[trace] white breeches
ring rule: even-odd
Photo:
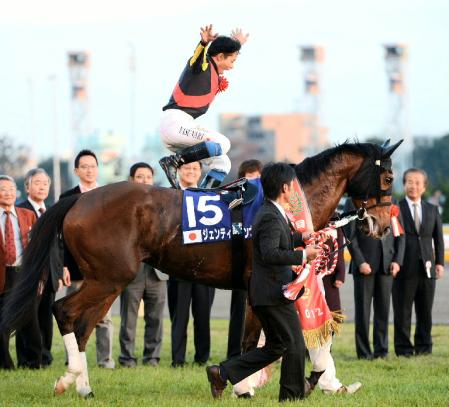
[[[309,349],[309,353],[313,368],[311,369],[318,372],[324,370],[324,372],[319,379],[318,384],[321,390],[327,390],[334,391],[339,389],[342,385],[336,376],[336,370],[334,361],[331,354],[330,350],[332,343],[332,336],[323,346],[315,349]]]
[[[202,160],[202,162],[210,168],[222,172],[229,173],[231,166],[231,162],[228,156],[226,155],[230,148],[230,140],[222,134],[218,132],[204,128],[193,117],[181,110],[177,109],[169,109],[163,112],[159,131],[164,145],[171,151],[176,153],[187,147],[206,141],[211,141],[220,144],[222,151],[222,155]]]

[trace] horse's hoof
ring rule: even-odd
[[[89,385],[89,387],[83,389],[77,390],[78,395],[83,398],[87,399],[90,398],[94,398],[94,394],[93,393]]]
[[[62,377],[55,382],[54,389],[54,396],[58,396],[62,395],[65,391],[66,390],[63,383],[62,378]]]

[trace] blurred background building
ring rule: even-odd
[[[407,73],[408,57],[408,47],[403,44],[393,44],[384,45],[386,71],[388,86],[388,105],[385,134],[386,138],[390,138],[393,144],[402,139],[404,140],[401,146],[397,151],[397,155],[398,159],[394,160],[394,168],[397,173],[401,174],[408,168],[412,167],[413,138],[410,133],[409,114]],[[396,187],[401,187],[400,177],[396,177]]]

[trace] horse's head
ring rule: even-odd
[[[359,219],[363,232],[367,235],[376,238],[380,238],[385,234],[389,232],[390,224],[390,217],[392,186],[394,178],[392,168],[391,155],[404,140],[390,146],[389,140],[380,146],[375,146],[372,156],[366,157],[360,167],[355,176],[350,179],[347,189],[349,195],[352,199],[358,211]]]

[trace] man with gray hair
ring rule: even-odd
[[[16,207],[15,203],[17,195],[17,188],[14,179],[6,175],[0,175],[0,314],[9,290],[14,286],[17,274],[20,270],[23,252],[28,242],[28,236],[31,229],[36,220],[36,216],[32,211],[25,209]],[[14,369],[14,364],[9,352],[9,335],[2,332],[0,334],[0,369]],[[16,348],[30,336],[29,329],[29,325],[27,325],[16,331]],[[35,365],[27,367],[40,367],[40,360],[37,360]]]
[[[404,172],[403,179],[405,198],[399,202],[400,211],[403,217],[403,225],[405,233],[405,250],[403,266],[394,276],[392,295],[394,315],[394,346],[396,355],[407,357],[432,353],[433,344],[431,332],[432,328],[432,310],[437,279],[443,278],[445,253],[442,220],[437,207],[422,199],[428,184],[428,177],[424,170],[417,168],[410,168]],[[411,326],[413,305],[416,317],[414,344],[411,340]]]
[[[18,367],[27,367],[34,364],[39,359],[38,355],[42,355],[41,365],[45,367],[49,366],[52,362],[53,358],[51,352],[53,333],[53,322],[52,307],[55,297],[55,293],[59,287],[59,277],[54,273],[48,278],[42,293],[38,307],[30,322],[30,332],[33,334],[26,338],[26,342],[17,345],[18,351]],[[46,210],[46,206],[45,201],[48,197],[51,183],[51,179],[47,173],[43,168],[33,168],[26,173],[24,184],[27,195],[27,199],[17,204],[18,207],[24,208],[33,211],[38,219]]]

